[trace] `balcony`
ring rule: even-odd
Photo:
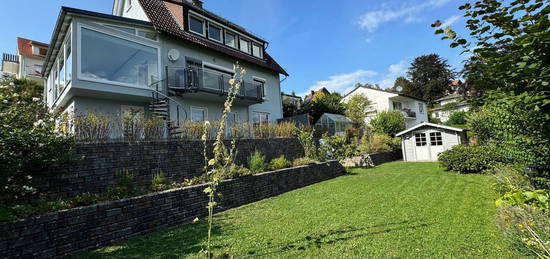
[[[416,119],[416,113],[413,111],[409,109],[405,108],[404,108],[402,109],[401,110],[401,111],[403,115],[405,118],[406,119]]]
[[[227,95],[230,88],[229,80],[231,75],[213,70],[200,68],[166,67],[167,83],[167,87],[169,91],[181,96],[186,97],[213,100],[213,95],[221,96],[220,100],[224,100]],[[243,81],[240,89],[237,98],[242,103],[259,103],[263,102],[263,84],[247,81]]]

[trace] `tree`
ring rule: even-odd
[[[290,117],[294,116],[298,114],[298,108],[296,104],[290,100],[289,99],[285,99],[282,103],[283,107],[283,116],[286,117]]]
[[[385,134],[391,136],[392,136],[405,129],[405,119],[403,115],[400,111],[394,110],[389,111],[383,111],[377,114],[370,122],[373,132],[381,134]]]
[[[550,148],[550,95],[550,5],[545,0],[530,0],[505,2],[490,0],[488,1],[479,1],[474,4],[466,3],[458,8],[463,11],[466,19],[466,28],[470,31],[468,39],[458,36],[451,27],[437,29],[435,34],[443,34],[442,39],[451,40],[450,47],[455,48],[459,47],[472,56],[466,66],[466,81],[473,89],[487,93],[483,98],[482,110],[486,116],[498,111],[499,117],[491,116],[493,123],[487,126],[492,129],[487,141],[495,143],[512,161],[516,161],[537,166],[541,172],[550,171],[550,158]],[[437,21],[431,26],[440,28],[441,22]],[[475,119],[481,123],[485,121]],[[548,173],[545,177],[550,178]]]
[[[401,77],[397,79],[394,87],[400,86],[402,89],[402,93],[418,97],[426,100],[430,103],[435,100],[443,96],[452,90],[450,83],[455,75],[447,61],[436,54],[429,54],[415,58],[408,70],[407,74],[408,78]]]
[[[444,123],[447,125],[465,125],[467,122],[469,113],[464,111],[456,111],[458,112],[454,112],[449,116],[449,120]]]
[[[313,124],[325,113],[341,114],[343,115],[345,111],[345,105],[341,102],[342,96],[338,93],[334,93],[326,94],[322,92],[318,91],[309,102],[303,104],[300,110],[300,113],[306,113],[310,114],[313,118]]]
[[[356,128],[362,128],[364,125],[367,111],[371,103],[365,95],[361,94],[352,95],[352,96],[349,100],[346,105],[346,109],[345,114],[348,118],[352,120],[353,123]]]

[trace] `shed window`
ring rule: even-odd
[[[416,135],[415,133],[415,138],[416,146],[426,146],[427,144],[426,134],[424,133],[417,133]]]
[[[442,136],[441,132],[431,132],[430,135],[430,142],[431,146],[439,146],[443,145]]]

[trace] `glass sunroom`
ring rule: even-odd
[[[347,129],[352,127],[352,121],[348,118],[342,115],[336,114],[324,113],[316,123],[315,126],[321,127],[327,129],[328,135],[344,135]]]

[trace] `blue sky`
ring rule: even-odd
[[[390,0],[386,1],[368,0],[324,0],[308,1],[286,0],[204,0],[206,8],[246,28],[270,42],[268,51],[287,71],[291,76],[282,83],[282,91],[304,94],[310,90],[322,87],[345,94],[356,83],[377,83],[384,87],[390,87],[397,76],[404,75],[412,59],[422,54],[437,53],[448,60],[455,69],[460,69],[463,58],[458,50],[449,48],[448,42],[440,40],[439,36],[434,35],[430,24],[439,19],[446,24],[452,25],[460,33],[464,33],[464,19],[457,7],[464,1],[450,0]],[[0,42],[0,52],[15,53],[16,37],[20,36],[49,43],[61,5],[105,13],[111,13],[112,0],[95,0],[91,1],[73,0],[2,0],[3,14],[0,19],[2,25],[2,36]],[[23,20],[20,15],[19,9],[24,9],[26,14]]]

